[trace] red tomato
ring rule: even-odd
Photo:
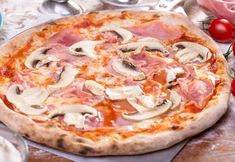
[[[232,50],[235,57],[235,42],[234,43],[233,41]]]
[[[219,18],[212,20],[212,21],[208,29],[209,33],[213,39],[214,39],[219,42],[228,42],[232,40],[233,38],[233,27],[232,22],[231,24],[228,20],[224,19],[218,19]]]
[[[232,81],[231,86],[231,92],[235,97],[235,77]]]

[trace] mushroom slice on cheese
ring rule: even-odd
[[[124,76],[133,78],[133,80],[138,80],[136,81],[144,80],[146,77],[144,73],[138,69],[135,65],[128,61],[120,59],[117,59],[113,61],[111,65],[114,70],[115,71],[120,74]]]
[[[168,111],[172,105],[172,102],[166,99],[163,100],[156,105],[155,104],[154,108],[149,109],[148,111],[138,112],[130,114],[123,113],[122,115],[124,119],[138,121],[149,119],[160,115]]]
[[[81,41],[79,42],[78,42],[69,47],[70,54],[76,56],[81,56],[79,57],[85,56],[89,57],[93,59],[97,58],[95,49],[96,45],[103,43],[103,41]]]
[[[174,44],[173,45],[173,49],[178,51],[177,52],[175,56],[177,59],[178,57],[179,62],[184,63],[195,62],[193,61],[205,62],[210,59],[212,55],[209,49],[206,47],[197,43],[189,42],[178,42]]]
[[[49,90],[53,90],[52,91],[57,89],[65,87],[72,83],[74,81],[76,74],[77,76],[78,70],[70,66],[65,66],[62,71],[60,75],[60,77],[57,83],[52,85],[50,85],[48,86]]]
[[[181,103],[182,98],[181,97],[176,91],[172,90],[171,89],[170,96],[170,100],[172,103],[171,109],[174,109],[179,107]]]
[[[119,50],[124,53],[129,52],[135,51],[138,52],[143,48],[145,49],[145,51],[153,52],[158,51],[164,54],[168,54],[169,53],[165,46],[159,41],[155,39],[151,38],[152,39],[140,39],[139,41],[126,44],[122,45],[118,47]]]
[[[129,97],[133,97],[138,96],[143,94],[143,92],[141,88],[137,85],[133,85],[135,86],[125,86],[121,87],[107,88],[105,90],[105,94],[106,94],[108,99],[113,100],[121,100],[125,99]]]
[[[98,116],[98,113],[96,109],[92,107],[85,105],[66,105],[64,106],[63,106],[50,112],[48,116],[50,118],[54,118],[58,116],[63,115],[64,117],[63,119],[65,123],[66,123],[69,125],[73,125],[78,128],[84,128],[85,126],[85,122],[86,118],[90,118]]]
[[[149,96],[145,95],[139,95],[141,96],[131,97],[127,98],[128,103],[139,112],[142,112],[147,111],[155,106],[155,104],[152,96],[148,95]]]
[[[104,87],[100,84],[92,80],[86,80],[84,84],[85,88],[91,92],[92,94],[97,95],[103,95],[104,93]]]
[[[122,39],[122,43],[127,43],[131,38],[132,40],[133,34],[131,32],[123,28],[117,27],[106,26],[100,29],[102,30],[99,31],[104,32],[112,32],[116,34],[116,35]]]
[[[58,58],[51,56],[47,55],[47,52],[51,49],[47,47],[42,47],[40,48],[39,48],[31,53],[26,59],[24,63],[27,68],[32,69],[37,69],[43,66],[47,65],[52,62],[58,61]]]
[[[168,85],[172,82],[176,80],[177,79],[177,75],[184,74],[185,72],[183,68],[181,67],[174,67],[176,68],[171,68],[166,70],[167,74],[166,79]]]
[[[23,113],[30,115],[38,115],[43,113],[47,111],[47,107],[41,105],[43,104],[43,103],[47,98],[49,94],[46,90],[37,88],[32,88],[24,90],[22,86],[21,85],[13,84],[8,89],[6,95],[8,101],[15,105],[18,110]]]

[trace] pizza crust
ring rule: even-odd
[[[154,134],[140,134],[124,139],[117,140],[114,136],[106,137],[101,140],[95,142],[91,140],[78,136],[73,133],[70,133],[61,129],[57,126],[48,124],[44,125],[35,123],[32,119],[11,110],[0,100],[0,110],[1,118],[0,120],[10,128],[28,138],[34,141],[53,147],[80,155],[91,156],[114,155],[127,155],[140,154],[167,148],[187,138],[199,133],[212,126],[226,111],[228,107],[228,103],[230,92],[230,80],[225,66],[219,70],[222,73],[221,78],[223,78],[223,84],[220,85],[216,94],[208,104],[208,108],[195,115],[195,120],[187,121],[186,126],[179,130],[170,130]],[[17,36],[4,45],[2,46],[3,52],[1,53],[12,53],[16,49],[20,48],[20,44],[23,44],[30,40],[31,34],[56,23],[64,23],[77,20],[83,18],[81,16],[64,18],[51,23],[44,24],[29,30]],[[216,51],[218,59],[225,65],[227,65],[226,60],[224,59],[220,50],[213,40],[187,20],[184,16],[173,13],[165,12],[156,12],[152,11],[150,12],[143,12],[147,15],[150,14],[160,15],[169,20],[173,18],[176,21],[182,23],[190,29],[192,33],[203,36],[207,43],[211,45]],[[94,13],[99,15],[97,16],[103,17],[111,13],[108,11]],[[120,11],[112,11],[112,15],[120,14]],[[128,11],[137,16],[140,12]]]

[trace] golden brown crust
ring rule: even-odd
[[[117,137],[118,133],[109,137],[105,137],[101,140],[95,142],[86,138],[78,136],[74,133],[63,130],[57,126],[48,124],[39,124],[26,116],[20,114],[10,109],[0,100],[0,110],[1,118],[0,120],[10,128],[20,133],[26,137],[34,141],[50,146],[70,152],[82,155],[89,156],[116,155],[139,154],[158,150],[166,148],[175,144],[208,128],[214,124],[225,112],[227,110],[230,91],[230,81],[226,71],[227,70],[225,66],[221,66],[222,62],[226,66],[226,61],[223,57],[220,50],[213,40],[209,38],[206,34],[193,25],[190,21],[186,20],[184,16],[173,13],[163,12],[142,12],[142,13],[131,11],[125,11],[126,17],[129,14],[137,16],[141,15],[143,16],[154,15],[159,19],[159,16],[169,23],[175,23],[175,25],[184,25],[192,34],[199,35],[204,39],[206,43],[215,49],[218,60],[221,60],[220,69],[219,71],[220,75],[223,79],[223,83],[219,85],[216,95],[209,101],[208,108],[197,114],[195,114],[194,120],[187,121],[182,129],[165,131],[158,133],[146,134],[148,133],[139,134],[125,139]],[[84,17],[82,16],[76,16],[74,17],[64,18],[51,23],[47,23],[31,29],[17,36],[1,47],[2,51],[1,53],[6,54],[14,53],[15,49],[19,48],[28,41],[30,41],[32,33],[36,32],[51,25],[75,21]],[[101,19],[109,14],[109,17],[120,15],[120,11],[112,11],[111,16],[109,11],[104,12],[90,13],[89,14],[95,14],[97,19]]]

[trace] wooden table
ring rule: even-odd
[[[219,162],[223,161],[228,162],[235,162],[235,110],[234,106],[230,106],[229,110],[224,116],[216,125],[205,132],[193,138],[185,147],[176,157],[172,162]],[[38,7],[42,1],[42,0],[4,0],[0,0],[0,9],[3,13],[4,17],[4,25],[3,29],[0,33],[0,44],[4,43],[8,39],[17,33],[25,29],[25,27],[32,26],[33,23],[37,22],[37,24],[47,20],[40,18],[40,14],[38,11]],[[69,160],[63,158],[47,152],[30,146],[29,162],[69,162]],[[53,17],[48,14],[47,19],[51,19]],[[25,5],[26,1],[27,1],[27,5]]]

